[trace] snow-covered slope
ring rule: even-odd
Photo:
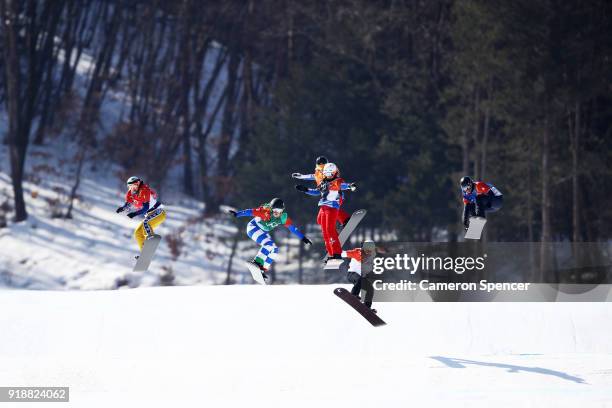
[[[384,303],[377,307],[389,325],[375,329],[332,294],[332,286],[268,286],[238,285],[150,288],[116,291],[0,291],[0,359],[0,384],[71,386],[71,407],[145,406],[208,407],[397,407],[420,406],[511,407],[612,407],[612,345],[610,341],[612,314],[611,303]]]
[[[231,244],[226,238],[234,236],[235,228],[228,220],[201,220],[203,203],[168,189],[164,189],[163,200],[168,212],[168,218],[158,231],[164,239],[148,272],[143,275],[132,275],[131,271],[138,248],[132,234],[139,221],[130,219],[123,214],[116,214],[115,209],[124,202],[125,186],[117,174],[117,167],[110,164],[98,163],[94,171],[88,166],[84,173],[73,212],[73,219],[52,218],[55,211],[65,212],[73,179],[70,161],[73,155],[68,145],[42,148],[32,147],[32,153],[26,164],[28,177],[24,184],[26,204],[29,215],[27,221],[0,229],[0,286],[34,289],[108,289],[116,287],[118,283],[129,281],[131,285],[151,286],[160,284],[163,279],[172,284],[224,283]],[[12,192],[6,146],[0,146],[0,203],[6,199],[12,204]],[[247,282],[248,272],[236,270],[231,278],[238,282]],[[174,237],[180,253],[173,254],[169,244]]]

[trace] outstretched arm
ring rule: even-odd
[[[236,217],[242,217],[253,216],[253,209],[243,209],[245,210],[235,211],[231,210],[230,213]]]
[[[355,191],[357,188],[356,183],[349,183],[343,182],[345,183],[341,183],[340,188],[342,190],[348,190]]]
[[[296,185],[295,188],[299,191],[303,192],[308,195],[317,196],[319,196],[320,192],[318,189],[309,188],[305,186],[301,185]]]
[[[309,174],[293,173],[292,176],[293,178],[303,180],[314,181],[315,179],[315,175],[313,174]]]
[[[288,217],[284,225],[285,227],[301,240],[304,244],[309,245],[313,244],[312,243],[297,227],[292,224],[292,220]]]
[[[296,226],[292,225],[286,225],[287,229],[290,231],[301,240],[302,239],[304,238],[304,235]]]

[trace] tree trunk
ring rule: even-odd
[[[580,141],[581,123],[581,106],[580,102],[576,102],[575,111],[575,119],[574,128],[571,146],[572,146],[572,222],[573,242],[579,242],[581,234],[580,228],[579,187],[578,183],[579,179],[578,174],[579,145]]]
[[[19,62],[17,54],[17,8],[14,0],[0,0],[0,16],[4,33],[3,51],[5,63],[5,82],[9,124],[7,137],[9,146],[12,184],[13,188],[15,209],[15,221],[19,222],[28,218],[23,194],[23,174],[25,158],[28,142],[28,133],[23,132],[23,127],[20,121],[20,86],[22,82],[20,76]]]
[[[195,81],[193,94],[194,112],[193,122],[195,123],[195,132],[198,142],[197,153],[198,157],[199,179],[202,200],[208,207],[209,201],[208,174],[207,145],[208,137],[222,104],[223,98],[220,98],[212,113],[211,117],[206,117],[208,107],[214,86],[221,71],[225,63],[226,52],[219,50],[213,71],[211,74],[201,95],[200,94],[200,78],[205,59],[206,59],[211,42],[205,39],[196,53]],[[204,131],[204,122],[208,120],[208,125]]]
[[[484,180],[486,176],[487,152],[487,148],[490,128],[490,124],[491,108],[493,87],[492,86],[492,79],[489,79],[487,91],[487,103],[485,109],[484,116],[484,122],[483,135],[481,143],[481,148],[480,150],[481,154],[480,177],[481,180]]]
[[[84,100],[80,116],[80,131],[82,138],[81,143],[86,143],[91,146],[96,146],[95,132],[94,128],[104,96],[111,83],[109,79],[114,52],[116,47],[118,34],[121,24],[122,11],[118,7],[113,7],[113,14],[109,18],[105,27],[105,36],[99,53],[96,57],[96,62]]]
[[[533,186],[532,167],[532,160],[533,156],[532,147],[532,143],[528,141],[527,174],[527,192],[526,196],[527,202],[527,224],[529,248],[529,270],[524,274],[527,282],[538,278],[534,275],[535,271],[535,258],[534,247],[533,210],[533,205],[532,190]]]
[[[303,284],[303,268],[304,246],[300,244],[298,247],[298,282],[299,284]]]
[[[194,196],[193,177],[191,154],[191,145],[190,138],[189,123],[184,123],[183,136],[183,185],[185,193],[190,196]]]
[[[549,187],[550,183],[549,176],[550,134],[550,127],[548,114],[547,112],[544,122],[544,127],[542,135],[541,172],[542,170],[541,180],[542,184],[541,223],[542,223],[540,261],[540,271],[541,281],[544,282],[547,280],[547,272],[550,268],[550,253],[549,249],[551,238],[550,203],[550,191]]]
[[[462,169],[461,177],[465,176],[469,174],[469,162],[470,158],[469,141],[467,123],[465,123],[465,126],[462,130],[461,142],[462,156]],[[463,230],[462,213],[463,209],[460,205],[457,208],[457,223],[455,223],[455,231],[458,231],[459,236]],[[454,180],[453,182],[459,182]]]
[[[198,134],[200,139],[198,148],[199,166],[203,200],[206,204],[205,211],[210,214],[216,212],[216,207],[213,211],[211,201],[213,197],[209,190],[210,185],[209,180],[207,152],[207,144],[206,142],[222,106],[223,106],[225,98],[225,93],[219,100],[209,119],[207,127],[204,131],[200,130],[201,122],[198,122]]]
[[[192,58],[191,35],[192,22],[191,17],[190,2],[185,2],[182,12],[182,19],[183,29],[179,57],[179,67],[182,83],[180,107],[180,113],[183,119],[182,124],[183,168],[183,187],[186,194],[194,197],[193,176],[191,153],[191,121],[189,103],[189,96],[192,84],[192,80],[198,81],[200,76],[192,75],[191,64]]]
[[[253,99],[252,62],[251,50],[247,49],[244,56],[242,73],[243,81],[241,105],[240,114],[241,112],[240,129],[240,143],[243,145],[248,145],[251,136],[253,125]],[[243,155],[241,157],[242,160],[249,159],[244,155],[248,155],[248,152],[242,151]]]
[[[473,154],[474,154],[473,167],[473,176],[476,180],[480,177],[479,172],[479,163],[478,156],[480,145],[478,138],[479,138],[480,120],[480,92],[476,84],[475,88],[474,105],[474,113],[473,120],[474,122],[472,138],[474,143]]]
[[[51,103],[53,92],[53,64],[48,64],[46,72],[46,79],[44,82],[44,94],[39,123],[34,140],[34,145],[43,145],[45,133],[48,129],[49,120],[51,115],[50,111],[54,108]]]
[[[462,176],[468,175],[469,169],[469,144],[467,127],[463,128],[461,141],[462,155]]]
[[[74,201],[76,197],[78,189],[80,185],[83,165],[85,161],[86,153],[86,148],[84,144],[83,144],[78,154],[78,159],[76,172],[75,177],[75,182],[72,187],[69,199],[69,205],[65,214],[64,218],[68,219],[72,219],[72,213]]]
[[[240,228],[238,228],[233,240],[230,254],[227,267],[226,274],[225,284],[227,285],[231,284],[231,276],[233,261],[234,256],[235,256],[239,240],[241,235],[241,231]]]
[[[215,198],[211,211],[216,212],[219,204],[223,202],[229,190],[230,162],[230,150],[235,130],[236,122],[236,110],[238,71],[240,64],[240,57],[236,51],[232,49],[228,66],[228,76],[226,90],[225,104],[221,126],[221,132],[218,144],[217,157],[218,161],[214,196]]]

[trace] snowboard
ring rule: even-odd
[[[134,272],[143,272],[147,270],[150,264],[158,246],[161,239],[160,235],[156,234],[146,239],[143,248],[137,261],[133,269]]]
[[[364,209],[360,209],[353,212],[348,222],[341,231],[339,235],[339,239],[341,247],[345,244],[351,234],[357,227],[361,221],[368,212]]]
[[[359,300],[359,298],[351,294],[347,289],[343,288],[334,288],[334,294],[340,298],[354,309],[359,313],[371,324],[376,327],[382,326],[387,324],[380,317],[364,304]]]
[[[325,264],[324,269],[327,270],[338,270],[345,261],[344,259],[329,259]]]
[[[486,222],[486,219],[482,217],[470,217],[469,223],[469,227],[465,235],[465,239],[472,239],[476,240],[480,239],[484,226]]]
[[[353,212],[347,224],[344,226],[339,235],[340,246],[343,247],[353,231],[355,230],[361,221],[365,216],[368,210],[362,209]],[[341,264],[342,264],[342,260],[333,260],[326,263],[325,269],[338,269]],[[324,256],[323,260],[326,258]]]
[[[250,272],[254,280],[258,283],[266,286],[266,282],[259,267],[250,262],[246,261],[245,264],[248,269]]]

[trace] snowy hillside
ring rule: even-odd
[[[49,133],[45,146],[30,145],[26,161],[24,186],[26,205],[29,216],[28,221],[0,229],[0,286],[34,289],[109,289],[124,286],[147,286],[165,284],[221,283],[225,281],[229,249],[223,242],[234,235],[235,227],[226,221],[203,220],[197,223],[192,222],[201,216],[203,205],[198,201],[184,196],[171,187],[180,165],[172,167],[167,182],[170,186],[164,198],[170,216],[160,232],[165,238],[149,271],[143,275],[130,273],[138,250],[131,234],[139,222],[115,213],[115,208],[123,202],[125,186],[121,181],[119,166],[99,157],[85,166],[83,180],[79,186],[72,219],[67,220],[56,217],[65,212],[76,171],[75,158],[79,148],[73,137],[72,131],[68,125],[60,134]],[[101,106],[98,135],[101,140],[109,134],[132,106],[125,88],[120,86],[111,91]],[[13,196],[10,174],[10,163],[7,146],[3,143],[0,147],[0,201],[12,206]],[[93,56],[84,51],[76,65],[75,88],[79,98],[83,99],[94,69]],[[0,135],[4,136],[9,123],[4,105],[0,109]],[[209,72],[216,53],[216,48],[203,64],[203,72]],[[231,278],[239,283],[247,280],[246,271],[241,271]],[[222,71],[221,80],[214,88],[212,97],[215,101],[225,78]],[[58,65],[63,64],[64,52],[58,54]],[[169,246],[172,238],[174,249]]]
[[[612,348],[610,326],[612,311],[609,303],[516,303],[510,304],[388,303],[377,306],[389,325],[375,329],[332,294],[332,286],[217,286],[147,288],[122,291],[1,291],[0,383],[4,385],[45,385],[70,386],[71,407],[145,406],[216,407],[398,407],[423,406],[484,407],[612,407]]]
[[[166,195],[165,203],[169,216],[158,232],[164,236],[164,240],[149,271],[143,275],[130,273],[138,250],[132,234],[139,221],[114,212],[116,208],[123,203],[125,187],[116,173],[117,167],[107,164],[94,170],[88,168],[79,188],[72,219],[53,218],[54,213],[65,211],[71,184],[70,146],[57,146],[48,148],[32,148],[31,158],[27,162],[28,178],[24,185],[29,218],[23,223],[9,223],[8,228],[0,228],[0,286],[36,289],[108,289],[123,285],[136,286],[148,286],[162,284],[224,283],[231,244],[225,242],[234,236],[236,227],[227,220],[194,220],[201,216],[203,207],[201,203],[174,192]],[[12,197],[6,146],[0,146],[0,197]],[[236,270],[231,279],[240,283],[251,282],[247,271]],[[174,253],[170,245],[171,239],[175,244]]]

